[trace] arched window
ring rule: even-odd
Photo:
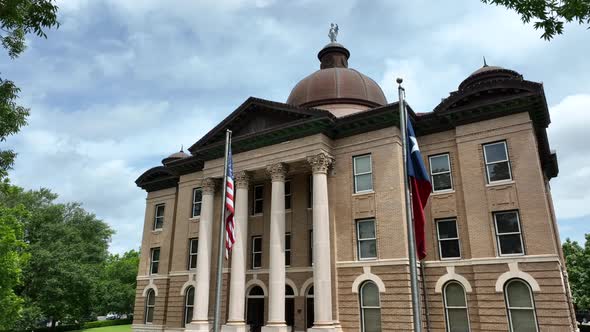
[[[447,332],[466,332],[470,331],[467,304],[465,293],[463,286],[457,282],[451,281],[446,284],[444,288],[444,302]]]
[[[381,318],[380,307],[379,290],[375,283],[368,281],[360,285],[360,302],[361,310],[362,332],[381,332]]]
[[[153,321],[155,306],[155,293],[153,289],[150,289],[147,294],[147,296],[145,308],[145,322],[146,324],[154,322]]]
[[[506,283],[504,291],[506,304],[508,312],[510,327],[510,331],[517,332],[537,332],[538,330],[537,321],[535,311],[534,301],[530,286],[525,282],[519,279],[512,279]]]
[[[183,326],[190,323],[192,321],[194,304],[194,298],[195,288],[191,286],[187,288],[185,295],[185,303],[184,318],[184,322]]]
[[[250,289],[248,297],[251,298],[257,298],[264,297],[264,293],[263,289],[259,286],[255,286]]]

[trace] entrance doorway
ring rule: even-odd
[[[310,328],[313,326],[314,320],[314,288],[315,287],[311,286],[305,295],[306,301],[306,328]]]
[[[294,303],[294,292],[290,285],[285,285],[285,318],[287,326],[290,326],[292,331],[294,331],[295,306]]]
[[[250,325],[250,331],[255,332],[260,332],[261,328],[264,324],[264,293],[261,287],[257,286],[253,286],[250,290],[247,296],[247,324]]]

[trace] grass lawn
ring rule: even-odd
[[[131,332],[131,324],[127,325],[121,325],[102,327],[94,328],[81,330],[79,331],[90,332]]]

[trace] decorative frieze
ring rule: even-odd
[[[311,167],[313,173],[322,173],[326,174],[328,169],[334,162],[334,158],[324,153],[320,153],[318,154],[313,156],[309,156],[308,155],[307,160]]]
[[[288,167],[286,164],[282,163],[277,163],[267,166],[267,172],[270,176],[273,182],[274,181],[285,181],[286,175],[288,171]]]

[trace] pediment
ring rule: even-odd
[[[196,143],[188,149],[194,155],[199,149],[213,145],[218,145],[225,140],[225,133],[227,128],[232,131],[232,138],[234,141],[244,137],[271,132],[274,130],[279,130],[305,122],[317,119],[333,118],[333,115],[327,111],[316,109],[297,107],[290,105],[251,97]]]

